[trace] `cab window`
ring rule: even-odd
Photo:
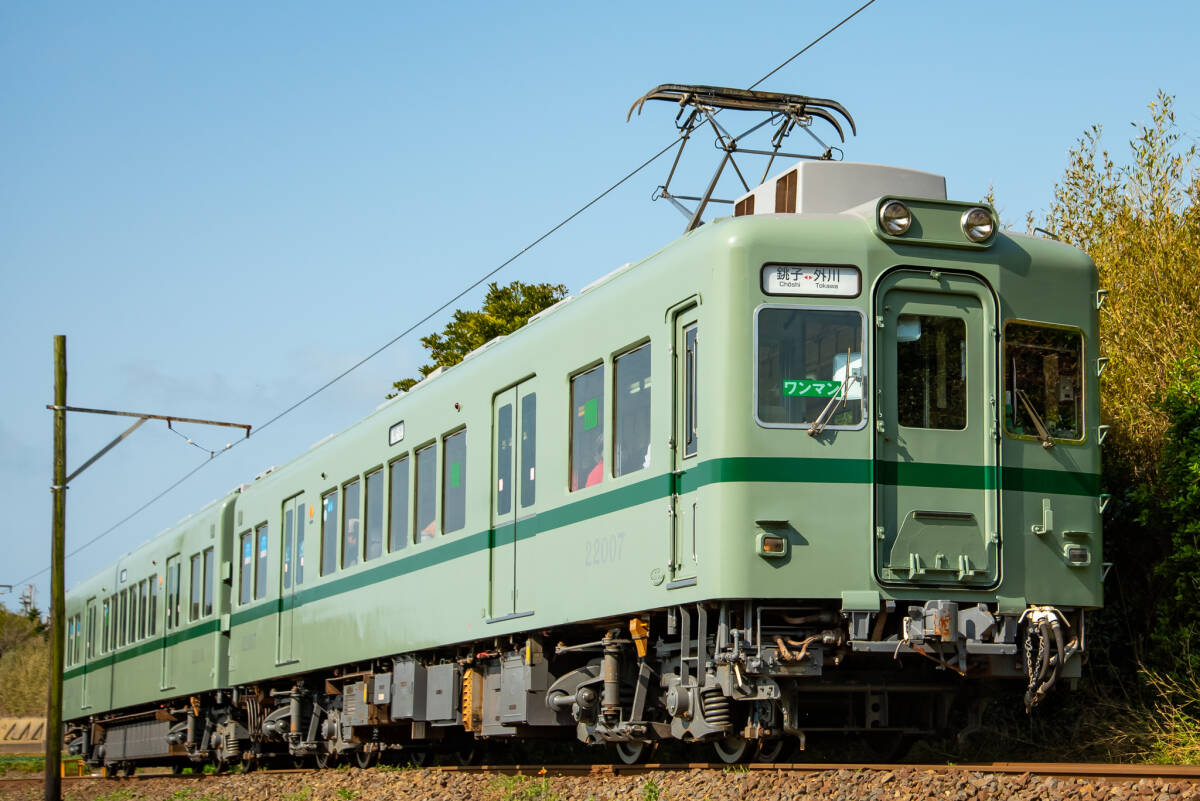
[[[761,307],[757,315],[756,411],[759,424],[775,427],[807,426],[823,418],[829,428],[857,428],[864,423],[866,406],[864,389],[863,316],[854,310],[808,309],[789,307]]]
[[[1004,375],[1005,429],[1011,436],[1041,438],[1041,431],[1053,440],[1082,441],[1084,432],[1083,363],[1083,335],[1079,330],[1039,324],[1009,321],[1004,328]]]

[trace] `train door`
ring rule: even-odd
[[[92,704],[89,693],[89,669],[96,653],[97,640],[96,635],[97,624],[96,607],[96,598],[92,597],[86,601],[86,609],[84,619],[84,649],[81,682],[80,705],[82,709],[90,708]]]
[[[302,495],[284,501],[282,512],[283,516],[281,529],[279,607],[277,618],[277,645],[276,666],[298,662],[294,656],[294,640],[293,615],[297,592],[303,580],[303,550],[305,506]]]
[[[534,518],[536,514],[536,395],[529,380],[495,395],[493,413],[492,521],[489,554],[489,620],[499,620],[532,613],[534,581],[521,581],[519,553],[524,549],[520,543],[534,533]]]
[[[879,579],[887,583],[953,586],[992,586],[1000,576],[997,463],[998,425],[996,398],[996,312],[994,298],[985,284],[971,276],[900,270],[884,279],[877,290],[876,383],[876,568]]]
[[[180,599],[181,595],[181,566],[180,555],[176,554],[168,558],[166,565],[166,584],[164,625],[162,631],[162,664],[160,690],[174,689],[173,678],[174,674],[173,663],[177,657],[175,652],[179,649],[170,647],[173,639],[171,635],[182,624]]]
[[[699,345],[698,308],[692,306],[675,315],[672,353],[673,391],[672,484],[671,581],[668,586],[685,586],[695,583],[699,557],[697,535],[699,510],[696,490],[688,490],[685,472],[696,464],[699,449],[698,352]]]

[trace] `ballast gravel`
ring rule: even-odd
[[[93,780],[64,784],[64,798],[68,801],[382,801],[401,799],[416,801],[603,801],[632,799],[638,801],[749,801],[754,798],[784,801],[971,801],[975,799],[1012,799],[1016,801],[1176,801],[1180,799],[1200,799],[1200,782],[1172,779],[1108,780],[923,770],[915,768],[825,771],[805,774],[766,770],[703,770],[658,772],[636,775],[553,775],[509,776],[410,768],[399,770],[367,770],[349,769],[287,774],[257,774],[140,780]],[[8,791],[0,782],[0,798],[33,801],[44,796],[41,784],[28,783]]]

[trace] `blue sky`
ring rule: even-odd
[[[453,4],[379,3],[8,3],[0,5],[0,273],[7,302],[0,323],[6,378],[0,395],[0,494],[7,517],[0,585],[33,578],[45,608],[49,561],[52,335],[68,335],[71,404],[261,424],[382,344],[504,260],[673,139],[673,109],[661,103],[627,125],[624,114],[635,97],[662,81],[748,86],[861,3],[766,2]],[[1119,153],[1158,89],[1177,94],[1180,126],[1193,138],[1200,132],[1196,5],[1160,1],[974,4],[881,0],[760,87],[837,98],[856,116],[860,134],[845,146],[847,160],[888,163],[946,174],[951,198],[976,200],[993,184],[1003,216],[1023,227],[1024,213],[1044,209],[1074,141],[1091,123],[1104,123],[1108,147]],[[371,412],[394,379],[412,374],[424,356],[414,335],[205,469],[66,564],[68,586],[238,484]],[[574,290],[623,263],[644,257],[681,233],[683,220],[668,204],[649,200],[669,166],[663,159],[499,274],[497,280],[560,281]],[[74,551],[208,457],[156,423],[147,425],[73,483],[68,500],[68,550]],[[74,414],[69,421],[69,463],[72,469],[125,427],[120,420]],[[223,430],[181,426],[197,442],[216,449],[237,436]],[[685,175],[700,177],[715,166],[706,142]],[[482,289],[457,305],[477,305]]]

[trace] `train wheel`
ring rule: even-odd
[[[484,755],[484,749],[482,745],[478,743],[470,743],[459,747],[454,752],[454,758],[456,763],[461,766],[470,766],[479,764],[483,761]]]
[[[716,754],[721,761],[727,764],[736,764],[746,761],[753,753],[750,742],[743,737],[735,735],[729,735],[722,739],[713,741],[713,747]]]
[[[757,746],[753,760],[757,762],[772,763],[779,761],[784,754],[786,743],[785,739],[781,738],[760,740]]]
[[[656,749],[656,744],[644,741],[629,741],[627,742],[616,742],[615,746],[618,757],[622,763],[629,765],[641,764],[648,761]]]
[[[431,760],[431,752],[427,749],[407,749],[402,752],[401,762],[406,763],[415,767],[424,767],[430,764]]]
[[[354,761],[357,767],[365,770],[374,767],[379,760],[379,751],[375,749],[368,750],[364,748],[354,752]]]
[[[241,762],[242,773],[248,773],[253,772],[259,768],[261,763],[259,758],[256,754],[250,753],[244,753]]]
[[[337,763],[337,754],[329,751],[318,751],[313,755],[315,763],[317,769],[323,770],[329,768],[335,767]]]

